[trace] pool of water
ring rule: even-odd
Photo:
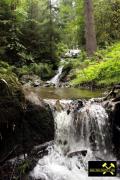
[[[45,87],[41,87],[39,88],[35,88],[34,91],[38,93],[42,99],[72,99],[87,98],[87,99],[95,97],[101,97],[103,96],[103,92],[105,91],[101,90],[95,90],[93,91],[84,89],[76,88],[57,88]]]

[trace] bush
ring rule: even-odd
[[[57,56],[60,57],[65,55],[65,54],[68,50],[68,46],[61,42],[59,44],[58,42],[57,49]]]
[[[99,85],[106,86],[115,84],[120,82],[120,43],[117,43],[110,47],[109,47],[105,50],[98,51],[92,60],[86,60],[83,62],[81,67],[84,67],[80,69],[78,69],[73,73],[75,78],[71,81],[72,84],[77,85],[83,84],[85,83]],[[86,62],[86,67],[85,65]]]
[[[42,80],[47,80],[51,78],[54,74],[53,69],[52,71],[52,66],[45,63],[41,63],[37,64],[35,63],[30,64],[32,65],[26,66],[21,67],[23,68],[18,68],[17,73],[20,78],[22,75],[30,75],[34,74],[39,76]]]

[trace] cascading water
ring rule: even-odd
[[[108,116],[105,110],[101,105],[94,103],[93,104],[89,101],[90,102],[86,103],[85,107],[81,108],[76,114],[75,121],[75,126],[76,134],[75,136],[77,141],[80,143],[81,147],[85,148],[86,146],[87,150],[89,147],[92,151],[97,152],[103,156],[103,155],[107,156],[106,155],[111,146],[110,140],[111,141],[109,129],[110,128],[109,125]]]
[[[50,83],[57,85],[59,84],[61,73],[62,75],[63,66],[60,66],[57,73],[49,82]]]
[[[54,146],[48,146],[48,155],[44,156],[43,158],[39,160],[36,166],[30,174],[30,176],[36,179],[47,180],[87,180],[88,178],[87,167],[88,169],[88,161],[92,160],[114,160],[111,155],[110,148],[111,142],[110,144],[109,127],[108,117],[105,109],[101,105],[94,102],[88,101],[85,105],[77,103],[74,103],[74,101],[64,101],[57,101],[56,106],[54,101],[49,102],[52,109],[55,121],[55,126],[56,130]],[[99,177],[97,178],[89,178],[90,179],[103,179]],[[105,178],[108,179],[110,178]]]

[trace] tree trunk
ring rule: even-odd
[[[49,4],[50,18],[50,33],[49,31],[50,35],[50,56],[52,57],[49,57],[53,60],[54,59],[53,54],[53,26],[52,13],[52,2],[53,1],[49,0]]]
[[[94,17],[93,12],[93,7],[92,0],[85,0],[85,33],[86,43],[86,47],[87,55],[90,57],[93,55],[97,48],[96,36],[95,29]]]

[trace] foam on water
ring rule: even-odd
[[[47,180],[88,180],[86,179],[95,180],[101,180],[105,177],[88,177],[88,173],[87,171],[88,165],[88,161],[93,160],[99,160],[99,158],[103,158],[103,160],[115,160],[111,154],[109,150],[109,144],[111,145],[109,133],[109,128],[108,117],[106,112],[104,108],[99,104],[88,101],[85,106],[81,108],[77,111],[72,110],[69,114],[65,108],[67,104],[70,105],[71,101],[59,101],[64,108],[65,109],[58,112],[53,110],[53,114],[54,116],[56,133],[55,134],[55,142],[53,146],[48,146],[48,155],[44,156],[43,158],[39,160],[36,166],[30,174],[30,175],[36,179]],[[82,155],[81,150],[86,150],[87,154],[84,156]],[[55,104],[55,101],[51,101],[51,108],[53,108]],[[118,179],[114,177],[112,178],[104,178],[108,180]],[[73,154],[71,157],[69,156],[72,152]],[[50,100],[49,103],[50,105]]]

